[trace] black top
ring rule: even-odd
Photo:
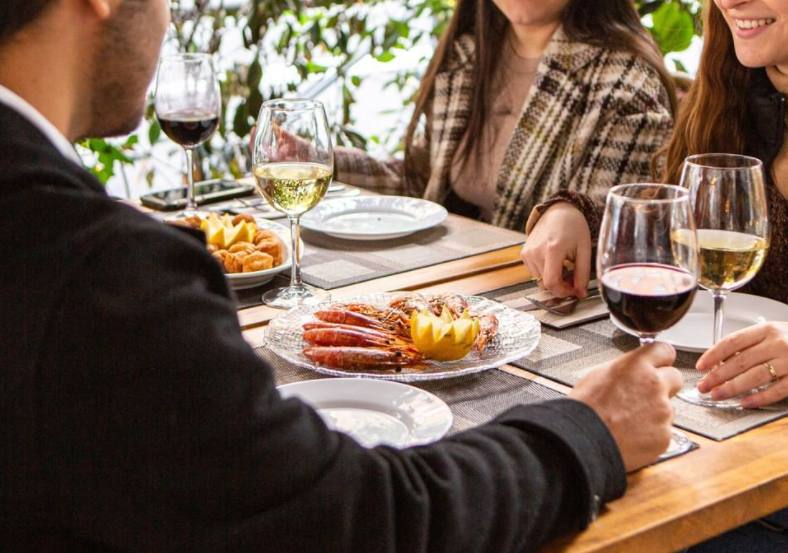
[[[489,424],[430,446],[400,451],[389,448],[363,449],[347,436],[329,431],[314,411],[298,400],[281,400],[270,367],[244,342],[223,273],[201,243],[125,205],[113,202],[86,171],[61,156],[36,128],[12,110],[0,105],[0,432],[0,551],[187,551],[191,552],[232,551],[518,552],[535,550],[553,535],[583,528],[595,516],[600,504],[623,494],[626,480],[619,452],[604,424],[589,407],[569,399],[511,409]]]
[[[778,92],[769,80],[765,69],[753,69],[747,95],[747,124],[743,126],[746,153],[763,161],[766,179],[768,208],[771,233],[770,248],[763,266],[759,272],[743,291],[788,303],[788,294],[786,262],[788,258],[788,202],[774,182],[773,164],[782,146],[786,130],[784,96]]]

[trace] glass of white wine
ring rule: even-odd
[[[317,101],[302,99],[278,99],[264,102],[259,115],[253,149],[254,174],[257,188],[274,209],[286,214],[291,224],[292,246],[292,266],[290,286],[269,291],[263,297],[264,304],[278,308],[290,308],[300,305],[317,303],[331,299],[326,291],[305,285],[302,281],[300,267],[300,217],[319,203],[325,195],[332,180],[333,172],[333,151],[326,114],[322,104]]]
[[[714,308],[713,345],[723,338],[724,304],[728,293],[747,284],[759,271],[765,259],[770,242],[767,201],[762,161],[752,157],[730,154],[701,154],[688,157],[685,161],[680,184],[689,189],[696,224],[700,266],[699,285],[712,293]],[[694,387],[680,391],[679,397],[688,402],[698,405],[729,408],[741,408],[740,401],[743,396],[717,401],[708,394],[702,394]]]

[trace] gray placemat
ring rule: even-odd
[[[531,355],[512,364],[567,385],[572,386],[597,366],[617,358],[622,354],[638,347],[638,339],[623,332],[613,325],[608,318],[561,330],[554,330],[543,325],[540,343]],[[672,402],[675,412],[674,425],[718,441],[726,439],[788,415],[788,401],[783,401],[767,409],[753,410],[736,410],[712,408],[693,405],[674,397]],[[676,366],[682,373],[686,386],[694,386],[701,375],[694,367],[699,355],[685,352],[677,352]],[[526,283],[489,292],[481,295],[505,303],[518,294],[526,294],[535,287],[535,283]]]
[[[524,234],[465,218],[450,216],[443,224],[402,238],[387,240],[363,241],[344,240],[304,229],[300,235],[306,244],[302,262],[302,276],[305,283],[328,290],[345,286],[497,250],[524,243]]]
[[[563,394],[545,386],[498,370],[490,370],[484,372],[457,378],[423,382],[410,384],[434,394],[439,397],[450,406],[454,419],[450,434],[469,429],[485,423],[512,407],[523,404],[532,404],[544,401],[563,398]],[[257,354],[264,359],[274,368],[277,385],[326,378],[332,378],[289,363],[264,347],[256,349]]]
[[[563,398],[564,394],[541,384],[495,369],[457,378],[411,383],[409,384],[436,395],[450,407],[453,415],[453,423],[448,435],[471,429],[487,422],[516,405],[528,405]],[[266,347],[256,348],[256,353],[273,367],[277,386],[318,379],[332,378],[292,364],[280,358]],[[660,458],[659,463],[697,449],[698,445],[694,442],[689,450]]]

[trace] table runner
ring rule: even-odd
[[[613,325],[608,318],[561,330],[555,330],[542,325],[542,335],[539,346],[531,355],[512,364],[564,384],[572,386],[597,366],[617,358],[622,354],[638,347],[638,339],[623,332]],[[715,440],[720,441],[788,415],[788,400],[764,410],[736,410],[709,408],[686,403],[675,397],[672,401],[675,412],[675,425]],[[686,386],[693,386],[702,375],[694,367],[699,355],[679,351],[675,365],[682,373]],[[535,283],[531,282],[488,292],[482,295],[506,304],[536,288]]]

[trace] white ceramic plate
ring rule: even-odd
[[[679,350],[697,353],[703,353],[712,346],[713,336],[713,301],[710,292],[698,289],[690,309],[678,324],[659,335],[658,340],[669,343]],[[739,293],[731,293],[725,301],[723,335],[727,335],[756,324],[772,321],[788,321],[788,305],[763,297]],[[616,324],[615,319],[610,319]]]
[[[499,328],[496,337],[490,342],[482,355],[474,350],[461,360],[449,362],[429,361],[429,367],[421,369],[407,368],[358,371],[336,369],[319,365],[304,356],[302,350],[309,345],[302,340],[304,323],[316,320],[313,316],[314,312],[348,303],[367,303],[383,307],[399,293],[379,293],[359,296],[338,302],[329,302],[308,306],[299,306],[283,313],[270,322],[266,330],[266,344],[272,351],[287,361],[319,373],[343,377],[371,378],[406,382],[452,378],[491,369],[527,356],[538,346],[541,331],[540,324],[532,315],[515,310],[495,301],[476,296],[466,297],[471,312],[476,315],[493,314],[498,318]]]
[[[346,378],[307,381],[286,385],[277,388],[283,398],[296,397],[315,408],[329,427],[348,434],[365,447],[385,445],[401,448],[434,442],[444,436],[452,425],[453,417],[449,407],[439,398],[425,391],[403,384],[392,382]]]
[[[415,198],[392,196],[361,196],[352,198],[340,198],[325,200],[314,209],[303,216],[301,222],[303,227],[313,231],[322,232],[334,237],[352,240],[377,240],[397,238],[439,225],[447,218],[448,212],[444,207],[433,202]]]
[[[282,264],[269,270],[251,272],[247,273],[225,274],[231,289],[240,290],[257,287],[267,283],[273,279],[279,273],[290,269],[292,264],[292,257],[290,251],[290,244],[291,240],[289,228],[279,223],[255,215],[255,222],[258,228],[262,230],[270,230],[274,231],[282,242],[284,247],[284,259]],[[301,250],[303,255],[304,248],[303,241],[301,241]],[[205,212],[203,217],[209,216],[211,212]],[[216,213],[221,216],[221,213]]]

